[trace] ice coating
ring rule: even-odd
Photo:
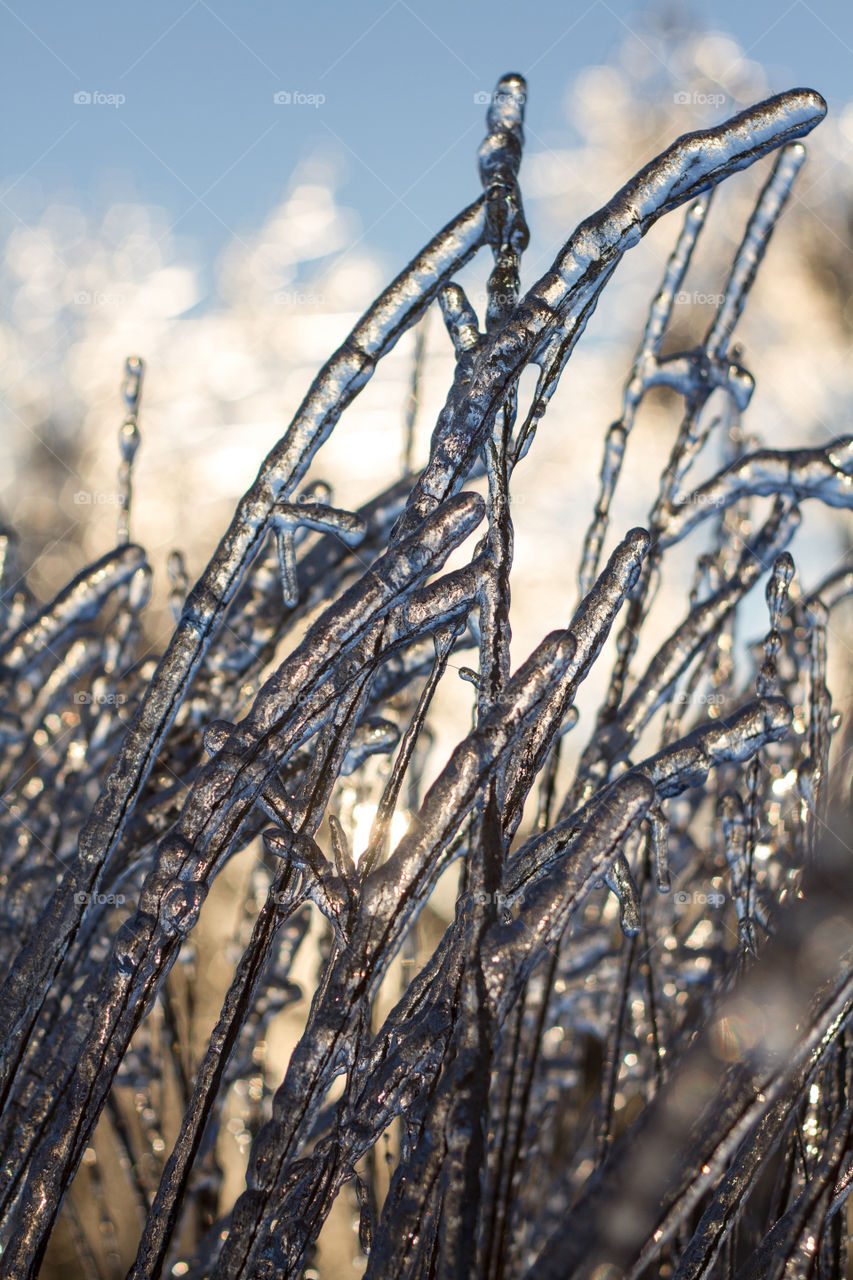
[[[851,1013],[851,982],[843,958],[853,940],[849,914],[839,914],[828,883],[810,908],[791,913],[784,933],[719,1012],[706,1033],[686,1057],[677,1076],[644,1117],[645,1139],[662,1155],[660,1140],[668,1133],[669,1164],[654,1169],[646,1161],[644,1179],[636,1180],[638,1147],[631,1161],[620,1163],[614,1149],[582,1201],[539,1258],[531,1275],[589,1277],[604,1260],[636,1279],[652,1255],[696,1203],[709,1183],[719,1178],[743,1139],[808,1077],[830,1047],[833,1034]],[[738,1001],[756,999],[779,1023],[767,1044],[753,1042],[752,1051],[727,1069],[721,1084],[718,1073],[721,1061],[725,1061],[725,1043],[720,1039],[726,1018],[737,1017]],[[596,1214],[604,1213],[611,1196],[628,1187],[632,1213],[626,1217],[624,1230],[599,1239],[593,1248]],[[820,920],[832,921],[843,955],[815,954],[805,963],[812,926]],[[777,981],[782,972],[791,983],[786,997]],[[680,1125],[687,1130],[687,1140],[673,1141]],[[649,1242],[631,1256],[641,1237]],[[803,1017],[805,1026],[798,1026],[795,1017]],[[774,1117],[778,1124],[783,1115],[778,1109]]]
[[[104,863],[108,859],[191,678],[240,583],[245,568],[257,552],[273,508],[280,498],[294,489],[343,410],[368,381],[380,357],[393,347],[400,335],[421,314],[447,277],[478,249],[483,232],[483,202],[478,200],[438,235],[376,302],[315,380],[287,433],[262,465],[257,480],[240,505],[230,529],[205,572],[188,597],[180,622],[120,751],[92,817],[80,840],[80,861],[92,893],[97,886]],[[61,941],[52,956],[30,952],[4,986],[8,1028],[17,1027],[40,1004],[63,947],[81,916],[68,896],[61,896],[49,906],[44,923],[45,931]]]
[[[522,207],[518,179],[523,143],[523,121],[528,87],[522,76],[514,74],[502,78],[495,89],[487,114],[487,134],[478,152],[479,171],[486,199],[486,239],[493,251],[494,265],[488,284],[488,301],[486,315],[486,332],[492,332],[509,318],[518,300],[520,254],[527,246],[529,235]]]
[[[827,1214],[839,1169],[849,1153],[851,1113],[850,1108],[844,1108],[828,1136],[826,1147],[816,1164],[806,1188],[769,1233],[767,1238],[740,1269],[741,1280],[781,1280],[784,1275],[808,1274],[813,1260],[816,1240]]]
[[[126,359],[124,380],[122,391],[127,413],[119,434],[120,463],[119,472],[119,506],[117,540],[119,544],[129,542],[130,512],[132,493],[132,467],[140,442],[138,421],[144,374],[144,363],[138,355]]]
[[[792,186],[805,160],[805,147],[800,143],[794,143],[782,149],[752,214],[735,258],[726,287],[722,303],[717,312],[703,344],[712,359],[725,358],[730,338],[739,319],[758,269],[778,219],[790,194]]]
[[[170,597],[169,602],[174,620],[178,622],[182,613],[189,585],[189,580],[183,554],[180,550],[175,550],[170,553],[167,566],[171,585]]]
[[[736,466],[715,477],[684,498],[667,516],[662,532],[662,547],[666,548],[687,534],[712,513],[718,513],[744,496],[765,496],[788,493],[798,501],[816,497],[830,506],[842,508],[853,505],[853,437],[841,437],[824,449],[807,449],[788,451],[760,450],[743,458]]]
[[[7,639],[0,649],[0,671],[8,678],[25,674],[47,653],[63,644],[67,635],[74,629],[94,618],[113,592],[129,582],[146,564],[144,551],[140,547],[125,543],[83,571],[39,614]]]
[[[271,523],[275,531],[284,601],[286,607],[293,608],[299,602],[299,586],[297,581],[294,530],[299,526],[337,534],[348,547],[358,546],[366,531],[364,523],[357,514],[339,510],[317,503],[303,501],[299,503],[278,503],[273,510]]]
[[[624,701],[617,716],[609,722],[585,754],[579,773],[582,778],[587,770],[597,775],[631,751],[632,745],[655,711],[671,696],[676,682],[709,639],[758,579],[772,553],[791,539],[800,521],[798,509],[780,504],[755,538],[744,547],[736,565],[736,571],[703,600],[694,604],[688,615],[674,630],[649,663],[634,690]]]
[[[795,90],[767,100],[715,130],[686,135],[645,168],[598,213],[580,225],[559,254],[552,270],[534,284],[518,305],[518,327],[498,333],[480,354],[470,393],[415,488],[409,504],[409,522],[422,517],[461,481],[471,454],[490,427],[504,397],[528,361],[539,361],[556,331],[563,364],[581,333],[597,298],[624,253],[660,215],[700,195],[733,172],[754,162],[760,155],[810,131],[823,118],[827,104],[811,90]]]
[[[850,925],[843,848],[831,848],[850,737],[832,754],[839,722],[829,685],[836,608],[852,591],[848,564],[801,584],[796,539],[805,500],[845,514],[852,472],[850,436],[819,449],[775,451],[740,433],[755,384],[732,343],[755,277],[805,158],[798,141],[824,113],[819,95],[796,89],[671,145],[570,236],[553,266],[519,302],[520,261],[528,240],[520,191],[526,81],[512,73],[490,95],[478,163],[483,192],[387,289],[324,368],[194,588],[178,551],[167,565],[177,630],[157,664],[139,643],[152,572],[128,533],[143,362],[127,361],[118,544],[44,607],[17,585],[12,531],[1,534],[4,812],[0,945],[10,968],[0,1012],[3,1050],[0,1125],[0,1245],[5,1275],[36,1276],[57,1215],[92,1275],[288,1278],[311,1274],[318,1235],[338,1200],[358,1215],[359,1262],[370,1276],[582,1277],[660,1273],[718,1279],[808,1268],[813,1237],[827,1274],[840,1274],[839,1210],[850,1187]],[[519,666],[512,648],[515,466],[534,467],[536,435],[573,348],[621,256],[660,215],[687,205],[626,386],[620,419],[606,431],[597,498],[580,555],[578,606],[549,597],[539,643]],[[316,452],[383,355],[436,302],[454,353],[452,382],[424,461],[414,451],[426,327],[419,326],[401,434],[401,479],[349,512],[309,469]],[[721,302],[699,347],[662,358],[675,300],[709,217],[713,186],[775,149],[779,152],[735,250]],[[234,939],[234,976],[195,1053],[179,1042],[193,1003],[186,996],[211,887],[238,852],[257,857]],[[685,408],[645,524],[608,538],[615,491],[632,480],[631,430],[647,393],[665,384]],[[316,983],[286,1070],[265,1059],[273,1016],[299,999],[291,964],[310,937]],[[652,634],[654,597],[672,562],[666,553],[705,522],[703,551],[683,587],[684,603]],[[215,1199],[237,1098],[244,1102],[247,1185],[230,1206]],[[483,324],[453,274],[482,246],[492,257]],[[441,681],[455,682],[462,727],[445,757],[432,759]],[[125,1260],[111,1184],[126,1175],[140,1232],[135,1261]],[[750,594],[764,591],[768,621],[743,659],[734,643]],[[604,697],[588,725],[575,702],[597,662],[614,661]],[[722,437],[730,429],[717,475],[691,492],[690,471]],[[518,376],[532,362],[540,376],[526,419],[516,425]],[[763,1218],[750,1196],[774,1160],[780,1176]],[[438,914],[436,886],[459,869],[455,915]],[[75,1195],[62,1199],[75,1176],[97,1219],[93,1241]],[[157,1088],[168,1078],[178,1110],[163,1111]],[[759,523],[753,497],[774,498]],[[715,391],[727,413],[702,412]],[[484,478],[485,500],[462,488]]]

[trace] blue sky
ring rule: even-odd
[[[473,99],[506,70],[520,70],[529,77],[528,136],[555,144],[568,130],[563,106],[566,88],[581,67],[606,61],[638,21],[637,7],[617,0],[488,4],[475,0],[317,0],[312,4],[148,0],[146,5],[0,1],[0,39],[3,52],[0,105],[5,123],[0,160],[0,220],[10,228],[33,219],[44,204],[56,199],[101,212],[116,198],[160,206],[201,265],[209,265],[232,236],[251,234],[280,197],[296,164],[319,150],[342,159],[345,177],[339,198],[358,212],[365,242],[400,266],[431,232],[478,190],[474,156],[483,127],[483,109]],[[691,6],[700,24],[732,33],[750,57],[765,66],[772,91],[803,84],[818,88],[835,108],[853,97],[853,5],[824,0],[699,2]],[[290,103],[276,103],[275,94],[290,94]]]

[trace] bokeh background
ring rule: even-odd
[[[641,11],[619,3],[541,3],[525,17],[511,4],[390,3],[247,6],[193,0],[186,7],[156,4],[132,10],[0,3],[0,34],[7,57],[0,98],[7,122],[0,161],[0,513],[21,539],[21,563],[37,596],[47,599],[82,565],[111,546],[116,517],[120,374],[125,356],[136,352],[148,362],[131,528],[155,569],[155,601],[148,620],[152,647],[162,646],[171,630],[166,565],[174,547],[184,551],[191,581],[199,574],[266,452],[280,437],[315,373],[379,290],[477,190],[476,157],[488,94],[501,73],[518,69],[530,80],[522,184],[533,238],[522,269],[525,287],[546,270],[573,227],[678,134],[722,119],[763,96],[803,83],[822,91],[830,105],[739,330],[745,363],[758,381],[746,426],[775,444],[823,443],[849,428],[853,190],[853,13],[838,3],[664,5]],[[621,389],[647,306],[680,223],[665,218],[623,262],[588,328],[528,460],[514,477],[516,660],[574,606],[578,537],[588,518],[605,429],[619,414]],[[314,462],[312,477],[331,481],[338,504],[361,504],[398,474],[415,338],[405,336]],[[697,341],[710,319],[730,260],[769,161],[724,185],[677,314],[674,345]],[[436,314],[428,318],[415,457],[422,458],[449,379],[452,353]],[[650,397],[633,445],[648,477],[663,469],[674,423],[663,395]],[[842,555],[837,523],[808,508],[798,554],[806,579]],[[613,538],[647,516],[649,489],[628,479],[614,514]],[[472,300],[482,311],[486,266],[481,260],[463,274]],[[679,608],[684,584],[676,570],[661,598]]]
[[[542,274],[573,227],[678,133],[721,119],[759,97],[802,83],[820,89],[831,106],[743,325],[745,361],[759,380],[749,424],[757,431],[823,439],[846,429],[851,203],[853,13],[838,3],[668,5],[642,12],[620,3],[540,3],[529,17],[510,4],[390,3],[246,6],[194,0],[185,7],[158,3],[134,9],[0,4],[0,37],[6,54],[0,99],[6,125],[0,163],[0,511],[20,536],[33,590],[45,598],[113,537],[121,362],[132,351],[148,362],[132,533],[147,547],[158,578],[153,625],[165,639],[166,560],[172,547],[184,549],[191,578],[203,567],[237,499],[286,425],[317,369],[379,289],[477,189],[475,151],[483,131],[484,99],[501,73],[520,69],[530,80],[522,183],[533,237],[524,265],[525,285]],[[568,603],[576,566],[553,538],[594,483],[603,429],[618,413],[621,382],[677,223],[669,218],[626,260],[587,332],[536,447],[536,485],[517,475],[518,579],[535,590],[546,580]],[[401,342],[314,464],[343,503],[364,501],[397,471],[412,355],[412,337]],[[756,170],[726,186],[677,327],[686,341],[702,331],[762,174]],[[421,457],[448,379],[449,347],[438,323],[429,325],[418,431]],[[483,303],[483,264],[465,276],[474,303]],[[653,463],[669,446],[650,414]],[[616,519],[643,519],[643,501]],[[538,618],[522,645],[542,634]]]

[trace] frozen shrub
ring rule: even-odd
[[[144,551],[129,539],[143,362],[127,361],[118,491],[118,544],[40,608],[17,576],[12,533],[3,534],[3,944],[8,967],[0,1000],[3,1275],[36,1276],[55,1228],[82,1276],[285,1277],[312,1273],[316,1243],[336,1197],[355,1193],[362,1265],[369,1277],[842,1276],[847,1262],[843,1206],[849,1184],[853,910],[844,829],[849,750],[837,751],[826,655],[832,609],[853,587],[846,565],[804,587],[792,559],[802,505],[853,506],[853,438],[787,452],[750,443],[740,426],[754,388],[732,336],[824,104],[816,92],[795,89],[673,143],[572,234],[551,269],[521,297],[518,267],[528,239],[518,179],[527,86],[510,74],[491,96],[479,159],[483,190],[379,297],[321,371],[192,590],[180,557],[172,557],[175,632],[155,663],[140,644],[151,574]],[[660,216],[682,208],[684,218],[626,385],[622,415],[606,432],[599,485],[579,559],[579,602],[572,616],[543,616],[541,644],[511,670],[512,489],[577,341],[622,256]],[[422,470],[406,446],[400,480],[356,511],[340,510],[310,469],[316,454],[385,354],[437,303],[455,353],[455,372]],[[769,154],[775,156],[702,343],[666,356],[663,345],[716,185]],[[194,944],[213,880],[252,843],[261,852],[244,907],[246,934],[216,1025],[200,1050],[194,1034]],[[664,384],[683,411],[643,527],[610,534],[611,505],[646,393]],[[310,1006],[283,1080],[265,1079],[261,1047],[275,1015],[300,997],[291,970],[309,936],[318,951]],[[425,787],[434,693],[461,656],[474,703],[470,727]],[[643,656],[655,592],[683,541],[695,555],[680,614]],[[227,1204],[217,1143],[233,1095],[246,1099],[246,1189]],[[597,716],[570,772],[561,758],[579,687],[598,660],[611,663]],[[442,936],[429,938],[423,909],[449,867],[460,871],[455,914]],[[455,277],[481,248],[492,256],[485,316],[478,317]],[[765,635],[749,650],[737,630],[753,588],[766,593]],[[537,387],[523,408],[518,383],[531,364]],[[639,458],[633,483],[649,485]]]

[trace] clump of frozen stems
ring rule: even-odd
[[[526,84],[513,74],[498,82],[478,158],[483,190],[386,289],[321,371],[194,587],[172,557],[175,633],[155,664],[140,649],[152,570],[131,535],[130,492],[143,373],[140,359],[127,361],[118,544],[43,608],[19,585],[12,532],[3,534],[3,988],[0,1000],[0,1232],[4,1276],[36,1276],[58,1223],[88,1277],[128,1277],[296,1278],[313,1265],[318,1237],[338,1196],[358,1207],[361,1261],[368,1277],[843,1276],[846,1267],[845,1197],[851,1181],[852,880],[844,840],[845,755],[829,769],[837,727],[826,675],[831,612],[853,587],[845,565],[806,587],[791,557],[803,503],[853,506],[853,438],[791,452],[750,446],[740,426],[754,387],[732,338],[755,276],[825,105],[814,91],[793,90],[674,143],[572,233],[551,269],[522,295],[519,275],[528,238],[519,183]],[[621,418],[606,431],[598,494],[579,554],[579,604],[543,619],[542,640],[515,670],[510,661],[513,474],[535,464],[535,437],[572,351],[621,257],[661,215],[683,207],[683,220],[627,382]],[[384,355],[437,303],[455,354],[455,372],[425,460],[359,509],[340,510],[310,470],[320,448]],[[688,352],[662,355],[673,307],[718,184],[767,155],[774,157],[705,340]],[[196,928],[214,878],[252,842],[259,858],[241,953],[208,1044],[191,1037]],[[682,416],[644,527],[611,532],[611,507],[635,420],[648,390],[663,383],[676,393]],[[290,967],[321,921],[317,985],[284,1077],[272,1080],[262,1050],[270,1020],[300,997]],[[425,788],[435,690],[465,660],[474,703],[470,727]],[[671,549],[690,537],[698,549],[680,616],[640,664],[638,652]],[[246,1187],[233,1205],[222,1203],[219,1134],[234,1093],[250,1101]],[[564,757],[578,690],[596,660],[612,663],[605,696],[569,774]],[[421,914],[446,870],[459,872],[455,917],[428,946]],[[752,589],[765,590],[768,618],[754,666],[739,646],[738,621]],[[456,276],[480,249],[491,256],[487,308],[478,318]],[[371,804],[367,848],[353,848],[351,797]],[[529,406],[520,406],[519,379],[529,364],[539,373]],[[712,478],[693,483],[696,459],[723,458]]]

